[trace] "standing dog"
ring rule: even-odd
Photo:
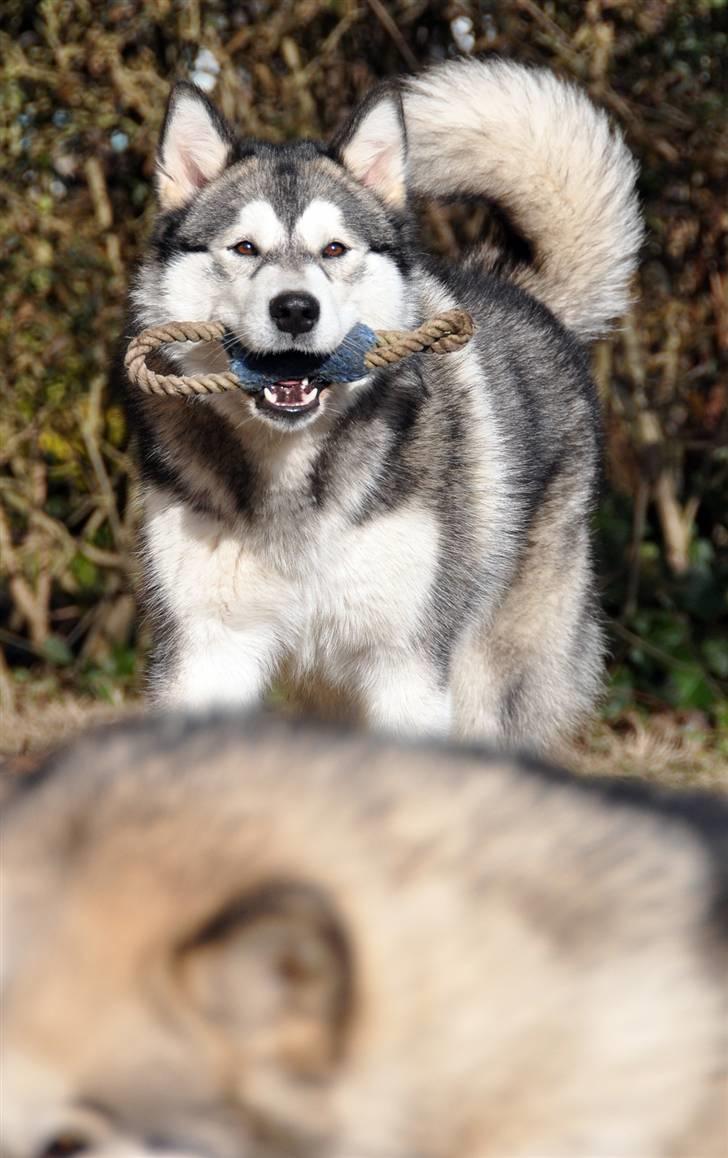
[[[285,679],[318,707],[332,699],[372,727],[403,732],[449,733],[544,746],[585,717],[600,689],[603,646],[594,597],[589,527],[598,463],[597,406],[582,340],[598,334],[623,310],[641,232],[634,190],[635,167],[621,139],[583,95],[549,74],[502,62],[459,61],[424,74],[396,90],[376,90],[328,148],[308,141],[277,146],[238,139],[200,91],[180,83],[171,96],[158,151],[159,220],[132,294],[133,329],[177,320],[222,320],[243,346],[286,375],[254,397],[238,391],[206,399],[150,398],[130,392],[144,472],[146,582],[157,633],[152,682],[157,702],[190,707],[257,702],[274,681]],[[408,195],[489,197],[500,204],[530,246],[531,261],[489,274],[485,257],[447,266],[422,257],[413,245]],[[475,339],[459,353],[415,358],[352,383],[327,386],[305,376],[306,359],[335,350],[354,324],[405,329],[454,305],[468,309],[476,322]],[[175,356],[185,370],[226,368],[223,350],[209,346]]]
[[[258,720],[207,725],[150,719],[90,738],[19,787],[0,813],[3,882],[0,1065],[0,1151],[4,1158],[58,1158],[82,1153],[115,1158],[582,1158],[723,1158],[728,1127],[725,1081],[728,983],[728,817],[723,802],[665,797],[638,787],[604,788],[538,766],[466,751],[397,746],[365,736],[345,737]]]

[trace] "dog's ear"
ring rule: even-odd
[[[406,132],[402,102],[399,92],[391,86],[383,86],[370,94],[332,142],[332,149],[335,156],[360,182],[374,191],[386,202],[395,208],[402,208],[406,200]]]
[[[156,183],[160,204],[163,209],[174,209],[184,205],[203,187],[221,173],[226,166],[232,153],[233,135],[228,125],[202,91],[188,82],[178,82],[171,92],[158,146]]]
[[[353,967],[348,938],[331,901],[318,887],[284,882],[267,885],[227,906],[179,950],[180,978],[192,1004],[225,1042],[227,1054],[234,1059],[237,1073],[245,1080],[247,1097],[253,1079],[264,1097],[279,1096],[294,1087],[320,1082],[334,1073],[346,1039],[353,1007]]]

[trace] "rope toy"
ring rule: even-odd
[[[473,320],[465,310],[452,310],[432,318],[413,331],[374,331],[361,324],[354,326],[336,350],[324,356],[296,352],[286,355],[254,355],[244,350],[221,322],[177,322],[146,329],[131,341],[125,356],[125,367],[130,380],[146,393],[160,395],[206,395],[240,388],[252,394],[285,378],[309,376],[321,382],[349,382],[364,377],[368,371],[388,366],[421,352],[441,354],[453,352],[468,343],[473,333]],[[147,357],[166,343],[208,341],[221,340],[230,360],[230,370],[222,373],[183,375],[157,373],[147,365]]]

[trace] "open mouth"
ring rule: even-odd
[[[261,410],[290,419],[310,413],[318,408],[321,394],[332,382],[319,373],[330,354],[313,354],[302,351],[292,350],[268,354],[259,354],[245,349],[230,335],[224,342],[230,358],[231,369],[236,373],[244,389],[255,398],[256,406]]]
[[[349,383],[365,377],[368,373],[366,355],[376,342],[376,333],[359,323],[348,332],[335,349],[318,353],[293,349],[270,353],[258,353],[244,348],[234,334],[227,332],[222,341],[230,360],[230,369],[237,377],[242,389],[255,398],[255,404],[259,409],[291,420],[317,410],[323,390],[337,383]]]
[[[286,378],[264,386],[256,399],[259,407],[276,413],[294,416],[308,413],[318,407],[320,395],[326,383],[312,381],[307,377],[302,378]]]

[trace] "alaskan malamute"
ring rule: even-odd
[[[589,527],[598,463],[598,414],[584,341],[600,333],[625,306],[642,230],[634,191],[635,167],[620,137],[583,94],[549,74],[505,62],[462,60],[373,93],[329,146],[307,141],[278,145],[239,139],[200,91],[183,82],[172,91],[158,153],[159,221],[132,293],[133,330],[172,320],[221,320],[249,352],[285,356],[286,376],[263,392],[199,399],[130,397],[143,455],[147,596],[158,627],[151,685],[157,702],[195,707],[219,703],[251,705],[276,681],[284,681],[316,708],[342,710],[372,727],[408,733],[447,733],[543,747],[584,718],[600,690],[603,644],[594,594]],[[352,383],[329,385],[291,374],[291,357],[332,352],[357,322],[375,329],[405,329],[456,305],[472,312],[477,333],[466,349],[446,356],[422,355]],[[409,198],[485,197],[499,204],[530,248],[530,261],[497,271],[475,253],[453,266],[435,262],[416,249]],[[189,371],[228,367],[223,349],[209,345],[171,355]]]

